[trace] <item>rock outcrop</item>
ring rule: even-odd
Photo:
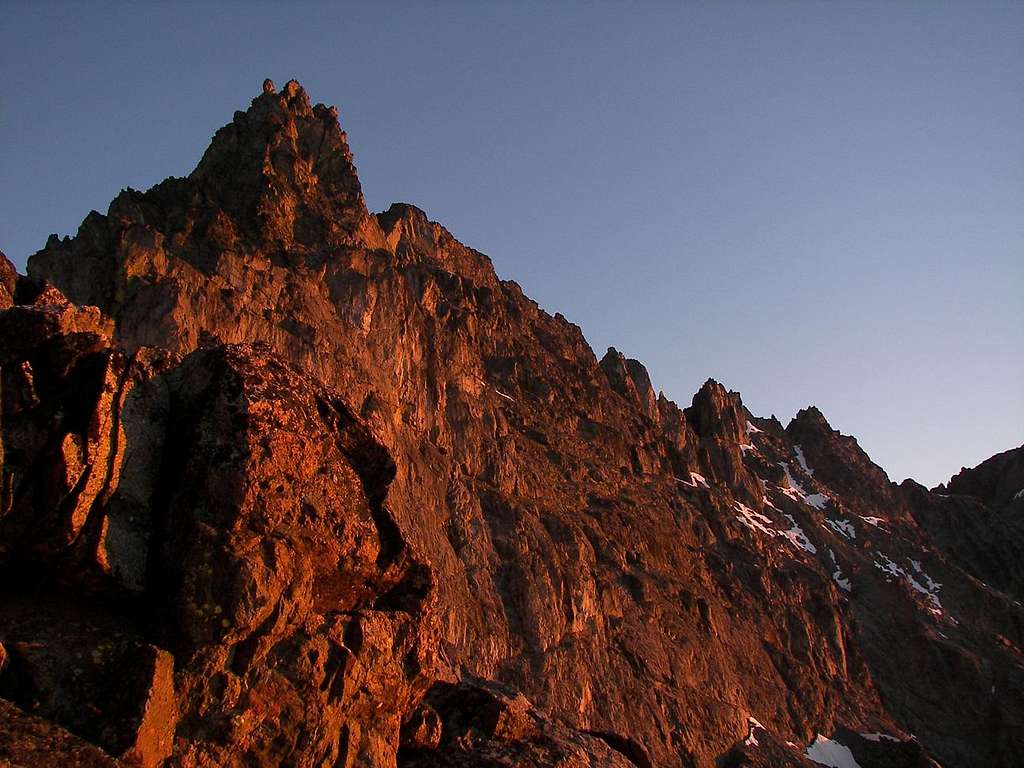
[[[1024,446],[994,455],[973,469],[964,468],[949,481],[947,490],[948,494],[973,496],[987,506],[998,510],[1013,506],[1019,509],[1024,501]]]
[[[7,309],[13,304],[17,281],[17,272],[15,267],[7,258],[5,254],[0,250],[0,309]]]
[[[807,765],[830,749],[851,751],[861,766],[1010,765],[1024,744],[1024,612],[1020,605],[1022,538],[989,548],[1001,520],[1020,519],[1012,459],[957,477],[949,493],[893,484],[856,444],[809,407],[787,426],[749,414],[738,394],[709,379],[685,409],[656,393],[644,366],[611,349],[599,362],[576,325],[546,313],[417,207],[399,203],[376,217],[367,211],[336,110],[311,103],[294,80],[279,93],[269,80],[249,108],[217,133],[195,172],[143,192],[123,191],[105,215],[91,212],[74,238],[51,238],[19,278],[0,261],[3,476],[0,488],[0,567],[10,588],[2,594],[0,695],[71,750],[76,736],[114,759],[148,765],[515,765],[616,766]],[[112,668],[131,670],[132,684],[104,693]],[[30,603],[45,606],[37,622],[18,619]],[[74,621],[70,643],[51,630]]]

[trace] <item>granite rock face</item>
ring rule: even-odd
[[[16,269],[3,252],[0,252],[0,309],[7,309],[13,304],[18,275]]]
[[[385,501],[394,466],[387,451],[337,398],[260,346],[211,346],[183,358],[138,349],[130,358],[108,347],[97,323],[67,316],[75,307],[47,305],[10,309],[0,317],[6,350],[4,388],[5,501],[0,531],[8,585],[0,618],[5,654],[0,693],[34,715],[43,715],[129,764],[231,765],[282,764],[393,765],[402,715],[426,688],[433,650],[429,640],[431,576],[397,531]]]
[[[657,394],[643,365],[612,349],[599,362],[576,325],[540,310],[513,282],[498,279],[489,261],[407,203],[375,216],[367,211],[336,110],[311,103],[293,80],[280,93],[269,80],[248,109],[219,131],[193,174],[118,196],[105,215],[91,212],[74,238],[51,238],[20,277],[0,262],[3,475],[0,487],[0,563],[7,585],[0,608],[0,696],[129,765],[519,765],[610,766],[813,765],[814,745],[827,736],[870,766],[1011,765],[1024,742],[1024,612],[1019,603],[1023,538],[1000,537],[1000,524],[1020,526],[1019,457],[960,474],[946,490],[894,485],[849,436],[839,435],[813,407],[787,425],[750,415],[738,394],[710,379],[684,408]],[[97,687],[111,666],[130,670],[137,683],[107,695]],[[79,642],[66,642],[47,628],[73,621]],[[46,606],[39,622],[18,621],[27,603]]]

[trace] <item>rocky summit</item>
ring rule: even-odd
[[[216,134],[195,170],[145,191],[123,190],[105,213],[89,212],[74,238],[51,237],[21,275],[0,259],[0,459],[0,764],[23,766],[479,766],[666,768],[705,766],[1011,767],[1024,760],[1024,447],[994,457],[936,489],[891,482],[850,436],[840,435],[813,406],[787,424],[750,414],[738,394],[710,379],[684,408],[657,393],[643,365],[611,348],[600,360],[568,319],[549,314],[412,204],[369,213],[336,108],[312,104],[300,84],[266,82],[259,96]]]

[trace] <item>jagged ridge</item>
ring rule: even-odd
[[[94,304],[114,320],[104,359],[161,360],[122,380],[165,381],[172,406],[136,405],[134,419],[186,408],[180,422],[212,441],[199,458],[259,451],[259,435],[240,443],[235,422],[208,415],[242,397],[248,408],[285,415],[313,445],[330,444],[336,417],[307,432],[334,409],[365,422],[395,465],[383,512],[371,516],[381,542],[400,542],[410,586],[397,592],[414,633],[378,623],[377,648],[401,640],[419,661],[396,671],[383,650],[341,680],[375,680],[368,699],[388,706],[376,718],[329,685],[303,715],[265,717],[256,731],[235,728],[204,736],[211,718],[244,717],[266,699],[266,635],[296,648],[320,636],[294,616],[331,617],[362,593],[380,595],[376,609],[395,614],[376,553],[355,549],[323,604],[282,587],[271,627],[246,619],[247,634],[200,634],[185,644],[150,638],[188,670],[174,687],[178,711],[172,762],[190,766],[211,759],[274,765],[330,753],[341,764],[470,764],[503,755],[549,765],[552,738],[571,759],[666,766],[764,761],[748,718],[755,717],[774,736],[771,764],[806,764],[802,747],[821,733],[843,736],[867,768],[872,760],[924,761],[922,750],[903,740],[900,755],[872,756],[857,732],[915,733],[928,751],[953,765],[990,765],[1011,759],[1023,737],[1005,724],[1021,719],[1021,609],[1006,592],[1020,581],[983,585],[976,562],[943,543],[960,516],[925,525],[921,510],[946,504],[936,493],[893,486],[851,439],[837,435],[815,409],[802,412],[788,426],[749,415],[738,395],[709,380],[684,410],[654,391],[644,367],[612,350],[599,362],[575,325],[540,310],[514,283],[498,280],[487,257],[466,247],[413,206],[397,205],[375,218],[367,213],[336,112],[309,101],[294,81],[279,95],[269,88],[215,138],[193,175],[116,198],[106,216],[91,213],[74,239],[52,240],[29,263],[25,305],[6,317],[49,316],[46,280],[79,304]],[[130,442],[99,492],[69,488],[74,508],[87,503],[98,528],[125,515],[110,503],[129,490],[146,551],[172,558],[182,534],[217,541],[228,521],[192,523],[166,511],[174,464],[193,447],[171,415],[142,457]],[[164,577],[113,566],[93,553],[50,547],[26,558],[58,580],[89,574],[95,595],[126,594],[146,604],[167,590]],[[69,396],[59,388],[33,401],[34,381],[51,373],[32,342],[4,360],[4,445]],[[47,508],[61,525],[67,503],[47,500],[20,478],[68,459],[23,449],[4,469],[11,497]],[[236,483],[260,485],[256,465],[239,464],[231,481],[185,486],[191,508]],[[473,685],[494,715],[481,724],[453,705],[447,686]],[[28,546],[7,501],[0,538],[19,563]],[[275,562],[284,584],[316,582],[294,558]],[[278,357],[293,378],[286,385],[262,386],[260,370]],[[268,484],[233,526],[264,517]],[[299,515],[286,536],[304,537],[310,523],[295,485]],[[101,466],[107,448],[88,446],[78,464]],[[321,388],[319,416],[292,403]],[[223,670],[228,682],[204,688],[198,671]],[[295,719],[320,723],[315,742],[295,731]],[[161,480],[153,489],[124,478],[147,476],[156,460]],[[528,695],[528,705],[480,680],[496,680]],[[227,364],[239,383],[208,389]],[[263,585],[240,555],[234,573],[250,573],[250,591]],[[180,617],[185,632],[206,632],[199,616]],[[295,691],[322,678],[294,670]],[[242,653],[245,667],[227,670],[219,659]],[[193,668],[195,648],[208,646],[211,660]],[[254,542],[281,536],[257,525]],[[176,568],[181,585],[197,570]],[[92,405],[99,421],[111,405]]]

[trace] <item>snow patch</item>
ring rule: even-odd
[[[753,717],[748,717],[748,735],[744,743],[745,746],[759,746],[759,743],[755,735],[755,730],[758,729],[766,731],[763,725]]]
[[[808,494],[802,486],[793,475],[790,467],[787,462],[778,462],[778,466],[782,467],[786,477],[788,488],[779,486],[781,492],[793,500],[804,503],[814,508],[819,510],[823,509],[830,499],[824,494],[818,493]]]
[[[819,734],[811,745],[807,747],[805,755],[812,761],[831,768],[860,768],[849,748]]]
[[[780,486],[779,485],[779,489],[784,495],[797,502],[801,502],[804,500],[804,496],[798,491],[792,488],[788,488]]]
[[[771,536],[778,536],[779,532],[766,526],[772,523],[771,519],[746,506],[742,502],[736,501],[733,508],[738,512],[737,519],[744,525],[752,530],[756,530]]]
[[[881,524],[887,522],[885,518],[869,516],[858,515],[863,521],[877,528],[883,529]]]
[[[514,398],[513,398],[507,394],[502,392],[496,388],[494,388],[495,393],[501,397],[511,402],[515,402]]]
[[[701,486],[705,488],[710,488],[705,478],[701,475],[692,471],[689,474],[690,480],[688,481],[673,475],[673,479],[677,482],[684,485],[695,488]]]
[[[832,530],[848,539],[852,540],[856,538],[856,533],[853,525],[850,521],[843,519],[838,519],[834,520],[826,517],[825,522]]]
[[[935,615],[942,615],[943,609],[938,594],[943,584],[934,581],[931,577],[922,570],[919,562],[908,558],[912,569],[925,581],[925,585],[890,559],[885,553],[878,552],[880,559],[874,562],[875,567],[895,578],[900,578],[906,581],[910,587],[924,596],[932,605],[927,609]]]
[[[1017,492],[1012,499],[1017,500],[1024,498],[1024,488],[1023,488]]]
[[[837,585],[846,592],[850,592],[852,589],[852,585],[849,579],[844,576],[841,569],[838,564],[834,551],[830,547],[829,553],[834,569],[832,575],[833,579]]]
[[[805,503],[819,510],[824,508],[828,501],[828,497],[821,493],[807,494],[804,499]]]
[[[791,526],[788,530],[782,531],[769,527],[775,523],[768,517],[750,508],[741,502],[735,500],[732,505],[738,513],[737,520],[751,530],[758,531],[772,537],[780,536],[785,538],[796,548],[812,554],[818,552],[815,546],[810,540],[791,514],[782,513],[788,520]],[[769,501],[765,500],[766,505],[779,512]]]
[[[797,444],[793,446],[794,453],[801,468],[809,476],[814,476],[814,470],[809,467],[807,463],[806,458],[800,445]]]
[[[792,516],[788,514],[783,515],[788,519],[792,526],[789,530],[781,532],[781,535],[785,536],[794,546],[807,552],[813,554],[817,552],[816,548],[810,541]]]
[[[792,490],[798,493],[802,496],[804,496],[805,492],[799,482],[795,479],[787,462],[778,462],[778,465],[783,468],[787,481],[790,490]]]
[[[880,556],[884,559],[884,563],[878,560],[874,562],[875,567],[879,569],[893,577],[899,577],[903,575],[903,570],[898,566],[887,556],[883,552]]]
[[[747,420],[746,427],[746,431],[748,435],[759,434],[763,433],[763,431],[751,422]]]
[[[866,740],[874,742],[879,742],[884,739],[884,740],[896,742],[901,742],[900,738],[881,733],[860,733],[859,735]]]

